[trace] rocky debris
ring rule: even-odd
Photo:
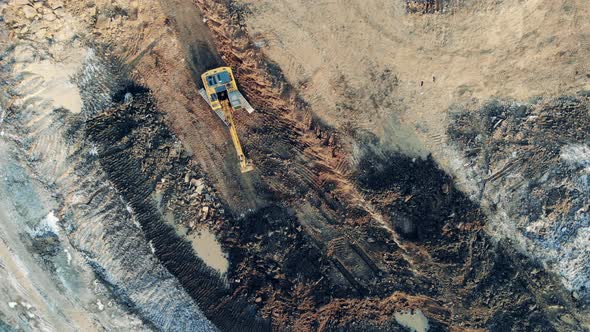
[[[62,42],[69,41],[69,37],[72,37],[71,31],[72,25],[64,25],[63,18],[65,14],[62,1],[36,1],[32,2],[17,0],[11,2],[4,9],[3,15],[6,22],[13,30],[18,32],[20,38],[34,39],[37,40],[54,39]]]
[[[588,181],[590,122],[589,108],[590,100],[582,91],[578,96],[565,96],[550,100],[540,100],[530,103],[521,103],[505,101],[490,101],[478,110],[456,110],[448,130],[450,139],[464,154],[468,168],[474,175],[469,179],[478,185],[479,191],[472,194],[490,208],[490,214],[495,216],[491,225],[493,231],[513,240],[521,247],[562,277],[563,283],[585,301],[590,300],[590,242],[587,235],[590,230],[590,216],[586,212],[590,202],[590,188]]]
[[[166,176],[158,185],[156,190],[160,193],[169,193],[175,191],[176,195],[165,195],[162,200],[161,205],[166,213],[171,213],[174,217],[174,223],[183,224],[190,232],[197,229],[201,223],[213,224],[222,220],[226,217],[221,203],[217,197],[215,189],[208,184],[198,168],[192,166],[192,162],[188,162],[188,170],[182,182],[177,180],[171,175]],[[174,149],[170,152],[169,156],[177,154]],[[194,222],[195,216],[199,223]]]
[[[443,12],[447,4],[452,2],[449,0],[406,0],[406,12],[410,13],[429,14],[440,12]]]

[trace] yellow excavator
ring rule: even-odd
[[[204,72],[201,77],[204,87],[199,92],[213,110],[229,128],[231,137],[238,157],[240,169],[243,174],[254,169],[250,160],[246,159],[238,136],[233,117],[233,110],[245,109],[249,113],[254,112],[254,109],[237,88],[237,85],[230,67],[220,67]]]

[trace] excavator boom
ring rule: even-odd
[[[233,111],[230,105],[228,99],[224,100],[221,100],[221,104],[224,115],[229,128],[230,133],[234,147],[236,151],[240,166],[241,173],[245,173],[253,170],[253,166],[250,161],[246,159],[239,138],[238,134],[233,117]]]

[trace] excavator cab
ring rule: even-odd
[[[206,72],[201,75],[204,88],[200,89],[200,93],[212,109],[229,128],[231,136],[239,161],[241,173],[245,173],[254,169],[251,161],[247,160],[244,154],[238,135],[233,118],[233,110],[245,109],[248,113],[252,113],[254,110],[250,104],[238,90],[237,85],[230,67],[219,67]]]

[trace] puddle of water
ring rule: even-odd
[[[39,97],[44,100],[51,100],[54,108],[62,107],[74,113],[80,113],[82,106],[82,100],[78,87],[69,80],[81,67],[82,61],[85,51],[81,50],[79,52],[73,53],[69,59],[60,63],[54,63],[48,60],[44,60],[31,63],[23,63],[21,67],[21,72],[33,74],[20,83],[26,87],[36,80],[40,80],[41,84],[29,93],[29,97]]]
[[[420,310],[409,311],[399,312],[395,313],[394,316],[398,324],[410,329],[411,331],[418,332],[424,332],[428,331],[429,327],[428,320]]]
[[[188,237],[196,253],[206,264],[220,273],[225,274],[229,267],[229,262],[214,234],[206,228],[202,228],[188,236]]]
[[[34,63],[27,66],[24,71],[29,72],[42,78],[44,82],[43,86],[38,89],[32,96],[40,97],[46,100],[52,100],[54,107],[63,107],[74,113],[80,113],[82,103],[80,93],[77,87],[73,84],[69,82],[69,77],[75,73],[76,67],[71,68],[50,63],[48,60],[40,63]]]
[[[187,227],[181,224],[175,222],[175,217],[172,211],[168,211],[163,215],[165,222],[172,226],[173,226],[179,236],[188,240],[197,256],[202,259],[205,264],[223,275],[228,271],[229,263],[227,256],[223,251],[221,245],[217,240],[214,234],[205,226],[199,228],[189,234],[189,231]],[[157,194],[152,197],[157,200],[161,199]]]

